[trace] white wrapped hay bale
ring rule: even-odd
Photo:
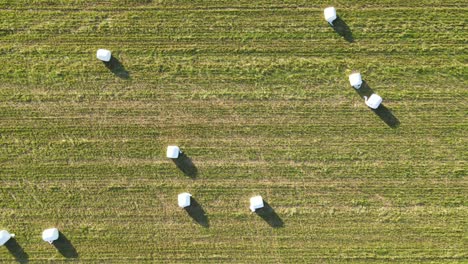
[[[105,62],[109,62],[111,58],[111,51],[110,51],[106,49],[98,49],[96,55],[98,59]]]
[[[352,86],[356,89],[359,89],[361,87],[362,83],[362,78],[360,73],[358,72],[354,73],[353,72],[350,76],[349,74],[349,81],[351,85]]]
[[[187,207],[191,205],[191,194],[184,192],[185,193],[180,193],[178,196],[178,206],[182,208],[183,208]]]
[[[182,152],[181,152],[179,147],[177,146],[168,146],[167,149],[166,154],[167,158],[176,159],[177,159]]]
[[[329,24],[333,26],[333,21],[337,19],[336,10],[334,7],[328,7],[324,9],[324,15],[325,19]]]
[[[380,96],[376,94],[372,94],[369,98],[365,97],[365,102],[367,106],[373,109],[377,109],[379,107],[383,100]]]
[[[47,242],[51,244],[53,243],[53,241],[57,240],[59,236],[59,232],[57,228],[51,228],[43,231],[42,235],[42,239]]]
[[[255,196],[250,198],[250,209],[253,213],[254,212],[258,209],[260,209],[264,207],[264,205],[263,198],[260,196]]]
[[[7,231],[5,230],[1,230],[0,233],[0,246],[2,246],[11,238],[15,236],[15,234],[11,234]]]

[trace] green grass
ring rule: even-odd
[[[100,1],[0,0],[0,228],[16,234],[17,242],[29,256],[30,262],[66,259],[40,238],[41,230],[55,225],[69,238],[83,263],[131,263],[154,262],[216,263],[417,262],[467,262],[468,183],[466,179],[468,67],[466,21],[468,17],[468,5],[463,1],[269,1]],[[347,81],[348,73],[358,69],[371,88],[384,98],[384,104],[401,123],[397,129],[388,126],[368,108]],[[207,213],[209,228],[201,227],[176,205],[178,192],[190,191]],[[272,228],[258,216],[249,213],[248,199],[260,193],[284,222],[284,228]],[[164,154],[168,144],[178,144],[200,171],[195,181],[184,175]],[[350,44],[332,30],[323,18],[322,9],[331,4],[351,29],[355,42]],[[131,76],[129,80],[117,77],[95,58],[97,48],[109,48]],[[14,256],[3,246],[0,253],[1,261],[14,261]]]

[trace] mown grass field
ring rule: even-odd
[[[20,256],[0,247],[0,261],[67,261],[54,247],[41,240],[41,230],[56,225],[71,242],[81,263],[230,263],[412,262],[468,262],[467,158],[468,38],[468,2],[460,0],[299,1],[168,1],[0,0],[0,228],[16,234],[16,241],[25,253]],[[385,99],[383,103],[401,124],[393,129],[367,107],[348,81],[348,74],[358,69],[370,87]],[[275,229],[248,209],[250,196],[261,194],[285,224]],[[177,193],[189,191],[205,211],[210,226],[204,228],[177,206]],[[195,179],[185,176],[164,154],[169,144],[178,144],[199,170]],[[323,8],[333,4],[352,32],[352,44],[336,33],[323,18]],[[115,74],[94,57],[98,48],[110,49],[123,66],[126,76]]]

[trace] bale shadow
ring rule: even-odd
[[[374,93],[373,89],[371,89],[365,80],[363,80],[360,88],[358,89],[353,88],[358,94],[362,99],[365,99],[365,97],[369,97]]]
[[[53,244],[60,254],[67,258],[78,258],[78,254],[75,248],[63,233],[59,231],[59,237],[57,240],[53,241]]]
[[[396,128],[399,127],[400,123],[400,122],[393,114],[389,109],[382,104],[376,109],[372,109],[373,112],[390,127],[392,128]]]
[[[209,222],[205,212],[200,204],[192,197],[191,198],[191,202],[190,206],[184,208],[191,218],[197,222],[197,223],[206,228],[210,227],[209,226]]]
[[[5,245],[10,253],[14,256],[16,261],[19,263],[28,263],[29,261],[29,256],[20,245],[19,245],[14,237],[11,237],[5,244]]]
[[[173,161],[176,165],[185,175],[190,177],[190,178],[194,179],[197,177],[198,171],[198,170],[190,158],[184,153],[180,153],[178,158],[176,159],[172,159]]]
[[[371,109],[374,113],[390,127],[392,128],[396,128],[400,125],[400,121],[395,117],[389,109],[382,104],[376,109]],[[363,80],[360,89],[355,89],[353,88],[359,95],[362,99],[365,99],[365,97],[370,97],[374,92],[372,88],[370,88],[366,81]]]
[[[334,30],[337,33],[341,36],[347,41],[351,43],[354,42],[354,39],[352,35],[352,32],[349,27],[344,20],[342,20],[338,15],[337,18],[333,21],[333,25],[330,25]]]
[[[271,227],[276,228],[280,228],[284,227],[284,223],[282,219],[281,219],[270,205],[265,201],[263,201],[264,203],[264,207],[255,211],[255,213],[265,220]]]
[[[128,79],[131,77],[130,76],[129,72],[128,72],[120,61],[112,55],[110,61],[108,62],[103,62],[106,67],[115,75],[123,79]]]

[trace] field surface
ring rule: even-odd
[[[197,0],[178,1],[122,0],[0,0],[0,228],[16,234],[15,240],[0,248],[0,263],[19,262],[74,261],[84,263],[218,263],[429,262],[468,262],[468,183],[467,179],[468,139],[468,2],[464,0],[295,1]],[[53,246],[41,240],[41,231],[54,226],[60,229],[63,238]],[[323,7],[335,5],[341,20],[334,29],[323,19]],[[256,214],[249,211],[249,197],[261,194],[270,207]],[[189,191],[198,205],[187,210],[177,207],[177,194]],[[383,97],[383,107],[373,111],[361,99],[373,91]],[[358,93],[349,85],[347,74],[360,70],[366,83]],[[167,145],[179,145],[185,155],[175,162],[165,157]],[[111,49],[114,57],[107,65],[96,59],[97,48]]]

